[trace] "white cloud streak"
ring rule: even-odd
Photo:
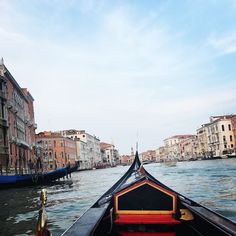
[[[214,37],[210,39],[209,40],[209,44],[214,48],[219,51],[220,54],[229,54],[236,53],[236,31],[231,33],[230,33],[222,37]]]

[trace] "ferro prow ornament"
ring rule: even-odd
[[[52,234],[50,232],[47,228],[47,214],[45,208],[45,206],[47,202],[47,193],[46,189],[42,189],[40,196],[41,203],[41,207],[40,207],[38,219],[37,223],[36,232],[35,236],[52,236]]]

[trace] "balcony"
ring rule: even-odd
[[[18,138],[16,138],[17,145],[18,144],[19,144],[28,148],[30,148],[29,144],[23,140]]]

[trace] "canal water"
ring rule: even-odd
[[[160,181],[180,193],[218,212],[236,222],[236,159],[225,159],[223,160],[212,160],[188,162],[180,162],[171,167],[164,164],[157,163],[145,165],[146,170]],[[48,199],[47,210],[49,222],[48,227],[52,232],[53,236],[58,236],[76,220],[82,214],[110,187],[123,175],[128,168],[126,165],[113,168],[78,172],[72,174],[72,179],[61,181],[53,185],[46,186],[48,193]],[[4,190],[0,190],[0,202],[1,206],[0,215],[0,235],[8,236],[9,235],[34,235],[39,205],[39,195],[42,187],[23,188]]]

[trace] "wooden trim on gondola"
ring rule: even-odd
[[[114,209],[117,214],[158,214],[163,215],[168,214],[172,214],[176,213],[177,203],[177,198],[176,194],[148,180],[144,180],[131,186],[120,192],[114,196],[114,205],[115,205]],[[146,184],[154,188],[171,197],[172,199],[172,210],[119,210],[119,206],[118,201],[119,197],[124,195],[144,185]]]

